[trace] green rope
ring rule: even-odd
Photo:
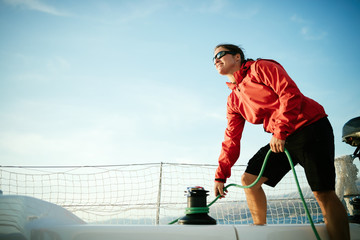
[[[193,207],[189,208],[186,208],[185,210],[185,214],[194,214],[205,213],[209,213],[209,207]]]
[[[290,155],[286,148],[285,153],[288,159],[297,185],[298,191],[304,207],[308,219],[311,225],[313,231],[317,239],[320,240],[320,237],[316,229],[310,214],[304,198],[302,192],[292,160]],[[264,160],[261,170],[258,176],[254,182],[252,184],[245,186],[240,185],[232,183],[224,187],[224,192],[228,188],[234,186],[240,188],[250,188],[257,184],[260,179],[262,176],[266,165],[270,155],[272,153],[271,148],[267,153]],[[221,196],[220,193],[212,202],[207,205],[207,207],[199,208],[186,208],[186,214],[204,213],[208,213],[209,211],[209,207],[215,203]],[[177,219],[169,223],[169,225],[176,223],[180,218]]]

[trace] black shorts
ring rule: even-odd
[[[335,190],[335,178],[334,155],[334,139],[333,130],[330,123],[326,117],[316,122],[297,131],[290,135],[286,140],[285,147],[289,152],[293,162],[294,166],[298,163],[304,168],[307,179],[312,191],[324,191]],[[271,153],[262,176],[269,179],[264,183],[274,188],[277,184],[291,169],[289,162],[285,153]],[[259,175],[264,159],[271,146],[267,145],[263,147],[249,160],[247,168],[245,172],[255,175]]]

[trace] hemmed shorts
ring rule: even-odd
[[[334,139],[333,130],[330,123],[326,117],[295,132],[286,139],[285,147],[289,152],[293,162],[294,166],[299,163],[304,168],[307,179],[312,191],[326,191],[335,190],[335,178],[334,155]],[[271,153],[264,171],[263,176],[269,179],[264,183],[274,188],[277,184],[291,169],[289,162],[285,153]],[[245,172],[255,175],[259,174],[264,160],[267,153],[270,148],[269,144],[260,149],[249,161]]]

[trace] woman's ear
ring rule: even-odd
[[[241,62],[241,57],[239,53],[235,55],[235,58],[236,62]]]

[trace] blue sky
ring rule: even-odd
[[[324,106],[334,129],[335,136],[336,156],[351,154],[355,149],[341,141],[342,126],[352,118],[360,115],[359,99],[360,51],[358,40],[360,36],[360,0],[332,1],[266,1],[186,0],[176,1],[142,0],[128,1],[92,0],[86,1],[0,0],[0,165],[82,165],[160,162],[217,164],[226,124],[226,98],[230,92],[225,83],[227,79],[217,73],[212,63],[213,47],[219,43],[233,43],[243,46],[247,57],[275,59],[283,65],[305,95],[314,99]],[[244,164],[263,145],[270,141],[271,136],[263,131],[262,126],[247,124],[243,135],[241,155],[238,164]]]

